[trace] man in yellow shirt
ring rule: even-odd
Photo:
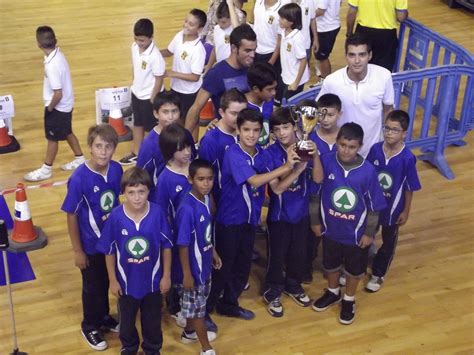
[[[353,32],[354,25],[357,17],[357,25],[355,31],[366,35],[371,42],[372,46],[372,58],[369,63],[382,66],[392,72],[394,66],[398,44],[397,32],[398,22],[404,21],[408,15],[408,0],[348,0],[349,8],[346,19],[347,25],[347,32],[346,36],[350,36]]]

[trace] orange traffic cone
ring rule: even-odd
[[[4,120],[0,118],[0,154],[12,152],[17,151],[21,148],[18,142],[15,138],[16,137],[8,135],[8,131]]]
[[[112,109],[109,113],[109,118],[108,123],[113,127],[117,134],[119,138],[119,142],[128,141],[132,139],[132,133],[129,127],[124,124],[124,120],[123,118],[122,111],[119,109]]]
[[[215,111],[214,106],[211,99],[209,99],[202,109],[200,113],[200,123],[199,121],[200,126],[207,126],[211,120],[215,119]]]
[[[10,249],[17,251],[24,251],[38,249],[44,247],[48,241],[40,227],[34,226],[32,220],[23,183],[18,183],[16,191],[14,222],[13,233],[12,231],[10,242]]]

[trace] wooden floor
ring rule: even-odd
[[[456,176],[454,181],[447,181],[432,167],[422,162],[417,163],[424,190],[415,194],[411,217],[408,223],[402,230],[395,260],[382,290],[376,294],[359,293],[357,299],[357,318],[352,326],[343,326],[338,323],[336,308],[320,313],[298,307],[289,298],[283,298],[286,315],[279,320],[268,316],[258,290],[264,274],[264,262],[255,265],[252,271],[249,291],[242,296],[242,305],[255,311],[256,319],[250,322],[214,317],[220,327],[219,336],[214,345],[219,354],[247,354],[392,353],[407,354],[430,353],[453,353],[470,354],[474,352],[474,279],[473,206],[474,136],[469,134],[465,148],[447,148],[446,157]],[[186,12],[194,5],[206,9],[207,1],[46,1],[2,1],[0,5],[0,95],[12,94],[16,103],[15,135],[22,145],[20,152],[0,156],[0,189],[14,186],[25,173],[41,165],[45,147],[42,124],[42,105],[43,55],[36,46],[35,30],[38,25],[49,24],[56,30],[60,45],[70,62],[75,92],[74,129],[84,149],[87,127],[95,123],[94,91],[98,88],[130,84],[131,77],[130,52],[133,23],[141,17],[150,17],[155,23],[157,45],[163,49],[179,29]],[[83,354],[92,353],[80,336],[79,327],[81,318],[80,275],[73,263],[65,216],[58,210],[65,194],[65,187],[29,190],[28,196],[34,222],[44,228],[49,238],[49,244],[45,249],[29,253],[37,278],[34,282],[14,285],[13,291],[20,349],[31,354]],[[440,0],[418,0],[410,2],[410,16],[473,51],[473,14],[463,9],[450,9]],[[180,331],[169,318],[165,316],[163,354],[197,354],[199,345],[184,345],[178,342]],[[5,287],[0,287],[0,355],[12,350],[11,332]],[[69,174],[59,170],[58,165],[71,159],[71,154],[66,145],[62,143],[54,171],[53,181],[66,180]],[[325,285],[320,270],[318,259],[315,281],[305,288],[311,297],[317,297]],[[332,57],[335,69],[344,65],[342,30]],[[110,347],[105,353],[110,354],[120,351],[117,335],[107,335]],[[116,158],[129,150],[126,142],[118,147]],[[6,195],[9,206],[13,206],[13,195]],[[257,244],[263,251],[263,240]]]

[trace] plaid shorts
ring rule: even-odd
[[[197,285],[191,290],[185,290],[182,284],[178,285],[178,292],[180,296],[181,313],[184,318],[204,318],[206,311],[206,302],[210,292],[211,284],[211,278],[205,284],[201,285]]]

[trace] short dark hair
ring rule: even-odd
[[[173,123],[163,129],[160,135],[159,143],[159,147],[162,155],[165,161],[168,161],[173,158],[175,152],[180,151],[187,147],[191,147],[193,143],[191,134],[183,127],[178,123]]]
[[[344,139],[351,140],[357,140],[361,146],[363,144],[364,132],[361,126],[358,124],[354,122],[348,122],[341,126],[337,135],[336,140],[338,140],[342,138]]]
[[[180,97],[175,92],[168,90],[164,90],[156,95],[153,102],[153,110],[158,112],[160,108],[165,104],[170,104],[174,105],[178,107],[179,110],[180,106]]]
[[[389,113],[386,118],[385,121],[389,120],[394,122],[398,122],[404,131],[406,131],[407,130],[409,126],[410,118],[407,112],[402,110],[394,110],[390,112]]]
[[[120,187],[122,195],[125,191],[126,187],[131,186],[145,185],[150,190],[152,186],[151,179],[149,173],[145,169],[135,166],[125,171],[121,178]]]
[[[246,24],[242,24],[233,29],[230,35],[230,44],[235,46],[239,48],[243,39],[244,40],[252,41],[256,42],[257,38],[256,39],[256,34],[250,25]]]
[[[113,144],[115,148],[118,144],[118,136],[115,130],[111,125],[107,124],[101,124],[89,127],[88,131],[87,140],[87,144],[90,148],[97,137],[101,137],[105,142]]]
[[[251,89],[256,86],[260,91],[267,86],[271,85],[277,81],[277,76],[273,67],[273,66],[266,62],[254,62],[248,70],[247,75],[247,79],[249,88]]]
[[[239,128],[246,122],[258,122],[262,127],[263,125],[263,118],[262,114],[258,111],[253,109],[247,108],[246,108],[239,112],[237,119],[237,127]]]
[[[211,163],[207,160],[200,158],[198,158],[191,162],[190,166],[189,167],[189,176],[192,180],[196,174],[198,170],[199,169],[203,168],[204,169],[209,169],[214,175],[214,171]]]
[[[216,13],[216,17],[217,19],[226,18],[230,18],[230,15],[229,8],[226,2],[224,1],[222,2],[221,2],[217,8]]]
[[[346,38],[345,45],[345,52],[347,55],[349,45],[356,46],[362,45],[366,45],[367,47],[367,52],[369,52],[370,53],[372,49],[371,42],[367,35],[359,33],[355,33],[350,36]]]
[[[232,88],[232,89],[225,91],[221,97],[220,102],[220,108],[225,112],[228,107],[229,107],[231,102],[246,103],[248,102],[244,94],[236,88]]]
[[[199,28],[200,28],[204,27],[207,21],[207,16],[205,12],[199,9],[195,8],[189,12],[189,13],[198,19],[199,24]]]
[[[153,37],[154,29],[154,28],[153,24],[151,20],[146,18],[142,18],[137,21],[134,26],[134,35],[137,36],[144,36],[149,38]]]
[[[44,49],[53,49],[56,47],[57,41],[54,31],[50,26],[39,26],[36,30],[36,35],[37,43],[38,41],[40,47]]]
[[[342,103],[339,97],[339,96],[329,93],[323,95],[319,98],[317,102],[317,106],[318,108],[325,107],[331,107],[335,108],[340,112],[342,107]]]
[[[295,122],[292,116],[291,108],[288,106],[284,107],[280,107],[275,110],[270,117],[269,123],[271,131],[275,126],[291,123],[294,127],[295,123]]]
[[[301,30],[302,28],[302,13],[301,8],[298,4],[294,3],[288,3],[280,8],[278,11],[279,16],[287,20],[288,21],[292,22],[292,24],[291,28]]]

